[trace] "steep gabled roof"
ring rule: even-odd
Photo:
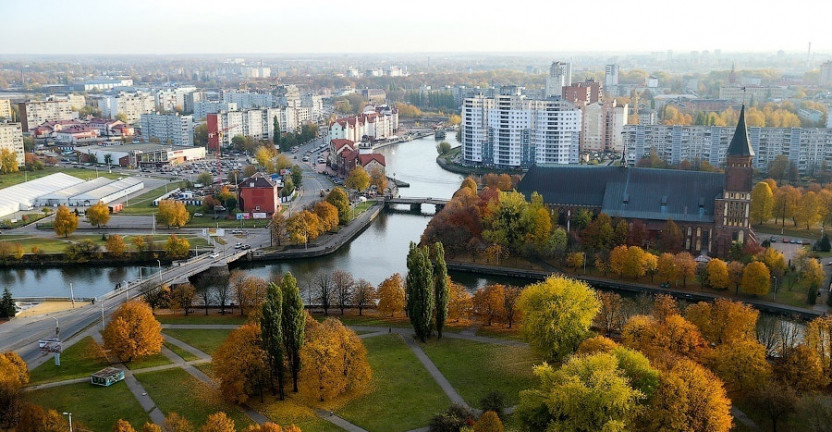
[[[727,151],[727,156],[754,156],[754,152],[749,140],[744,113],[744,106],[743,104],[736,129]]]
[[[386,167],[386,163],[384,155],[372,153],[373,154],[359,154],[358,157],[359,163],[363,166],[365,166],[372,161],[375,161],[381,165]]]

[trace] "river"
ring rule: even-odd
[[[301,282],[321,271],[345,270],[351,272],[356,279],[364,279],[376,285],[394,273],[406,274],[406,256],[410,242],[418,242],[431,216],[432,208],[425,206],[423,215],[399,212],[385,212],[352,242],[331,255],[319,258],[268,263],[241,264],[238,268],[263,278],[291,271]],[[123,266],[119,267],[93,266],[81,266],[41,269],[0,269],[0,279],[4,287],[9,287],[13,294],[20,297],[68,297],[71,283],[76,297],[95,297],[110,291],[121,281],[138,279],[141,273],[146,277],[156,272],[156,267]],[[435,162],[437,141],[431,135],[424,138],[392,145],[377,150],[386,157],[388,174],[411,185],[402,189],[398,192],[403,196],[450,198],[462,181],[462,176],[441,169]],[[480,277],[463,273],[451,273],[454,280],[472,288],[480,287],[496,279]],[[459,145],[452,132],[445,139],[454,147]]]

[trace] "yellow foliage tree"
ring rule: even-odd
[[[112,429],[112,432],[136,432],[135,430],[129,422],[125,420],[121,419],[119,419],[114,425]]]
[[[378,167],[376,167],[370,171],[371,185],[375,185],[378,193],[383,194],[387,188],[388,184],[388,180],[384,171],[384,170]]]
[[[598,353],[604,353],[609,352],[619,346],[615,341],[606,337],[598,335],[584,340],[579,346],[576,352],[577,355],[590,355]]]
[[[676,261],[674,255],[670,253],[662,253],[658,259],[658,275],[661,281],[666,282],[675,282],[678,276],[678,272],[676,266]]]
[[[120,235],[116,234],[110,234],[107,240],[106,245],[107,253],[111,256],[117,258],[124,256],[126,252],[126,247],[125,243]]]
[[[339,225],[338,210],[335,206],[325,201],[320,201],[314,205],[314,212],[318,217],[323,231],[329,231],[335,228]]]
[[[753,391],[769,380],[772,373],[771,367],[766,358],[766,351],[764,346],[755,340],[749,339],[738,339],[718,346],[708,354],[708,362],[711,366],[711,370],[715,373],[736,392],[749,396]]]
[[[348,174],[344,184],[349,188],[359,191],[363,191],[369,187],[370,183],[370,176],[367,172],[363,167],[359,165],[352,169],[349,174]]]
[[[193,426],[187,419],[175,412],[171,412],[166,417],[162,428],[164,432],[194,432]]]
[[[122,361],[127,362],[146,356],[160,353],[163,340],[161,332],[161,324],[156,320],[150,307],[145,302],[138,300],[132,300],[121,305],[113,314],[103,333],[104,347]]]
[[[679,315],[671,315],[664,321],[657,320],[652,317],[643,315],[635,315],[622,328],[622,345],[640,351],[652,359],[660,359],[668,354],[696,359],[700,357],[707,345],[696,327]]]
[[[58,208],[55,215],[53,223],[53,228],[56,234],[66,237],[77,229],[78,225],[78,217],[65,206],[61,204]]]
[[[757,295],[765,295],[769,292],[770,286],[770,274],[769,269],[763,262],[755,261],[746,265],[743,274],[741,285],[745,293]]]
[[[823,364],[825,370],[828,374],[832,369],[832,335],[832,316],[828,315],[816,318],[807,325],[805,335],[805,342],[811,349],[815,351]]]
[[[717,289],[727,289],[730,283],[728,268],[728,265],[723,261],[717,258],[713,258],[706,266],[707,281],[710,286]]]
[[[806,344],[799,344],[793,348],[789,349],[778,364],[776,368],[777,376],[784,382],[794,389],[799,393],[806,393],[816,391],[826,387],[829,382],[829,377],[824,370],[824,366],[818,353]]]
[[[303,210],[290,216],[287,221],[287,232],[291,241],[297,244],[302,244],[306,245],[310,241],[312,241],[320,235],[322,231],[322,225],[318,216],[314,213],[307,210]]]
[[[366,358],[366,350],[355,332],[343,326],[339,320],[330,318],[319,324],[311,323],[307,320],[305,342],[300,352],[301,362],[304,366],[301,372],[301,387],[307,392],[322,401],[347,393],[360,391],[368,385],[371,379],[371,370]]]
[[[237,403],[245,403],[251,395],[258,391],[262,391],[262,387],[268,382],[269,370],[267,364],[267,355],[262,346],[259,323],[255,322],[250,322],[235,330],[233,330],[212,357],[212,366],[216,376],[220,383],[220,391],[225,399]]]
[[[378,303],[377,308],[380,313],[385,315],[389,313],[391,317],[395,316],[395,313],[403,311],[405,304],[405,292],[403,286],[403,281],[400,274],[396,273],[382,282],[377,289]],[[449,305],[449,314],[450,312],[450,303]]]
[[[10,351],[8,352],[0,353],[0,427],[9,427],[21,408],[22,396],[22,388],[29,383],[29,373],[27,365],[17,353]]]
[[[172,259],[183,259],[188,257],[190,245],[186,238],[171,234],[166,243],[164,249],[166,256]]]
[[[685,312],[686,318],[699,328],[703,336],[709,341],[716,344],[728,343],[741,340],[756,340],[756,328],[759,312],[750,306],[739,302],[735,302],[725,298],[719,298],[712,302],[701,302],[688,306]]]
[[[95,225],[100,228],[102,224],[105,225],[109,222],[110,214],[108,206],[102,202],[99,202],[90,207],[86,211],[86,217],[90,224]]]
[[[218,412],[208,416],[205,424],[200,428],[200,432],[236,432],[235,422],[227,416],[224,412]]]
[[[505,315],[505,287],[500,284],[493,284],[479,290],[473,295],[473,313],[489,326],[496,320],[501,320]]]
[[[692,255],[687,252],[680,252],[675,255],[675,265],[678,276],[682,278],[683,286],[686,286],[686,280],[696,275],[697,264]]]
[[[158,210],[156,216],[157,223],[164,224],[169,228],[172,226],[179,228],[185,225],[190,220],[190,216],[183,202],[172,200],[161,200],[158,205]]]
[[[471,294],[468,291],[463,285],[451,282],[449,289],[448,316],[449,320],[458,322],[461,319],[469,317],[473,309],[473,303]]]
[[[574,252],[568,254],[566,258],[566,265],[574,271],[576,271],[584,265],[584,253],[580,252]]]
[[[482,414],[475,424],[474,427],[474,432],[503,432],[504,428],[500,419],[497,414],[493,411],[487,411]]]
[[[774,194],[768,183],[764,182],[759,182],[754,187],[752,191],[750,213],[750,219],[760,224],[762,224],[772,218],[774,206]]]

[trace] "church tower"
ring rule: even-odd
[[[716,256],[726,256],[734,243],[756,242],[756,238],[751,228],[750,221],[750,206],[753,183],[752,177],[753,173],[752,161],[754,156],[754,152],[750,144],[745,119],[743,106],[741,110],[737,127],[726,154],[725,185],[722,196],[716,199],[714,215],[715,223]]]

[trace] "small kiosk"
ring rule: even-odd
[[[91,384],[98,385],[107,387],[120,381],[124,379],[124,372],[123,370],[111,367],[107,367],[91,375]]]

